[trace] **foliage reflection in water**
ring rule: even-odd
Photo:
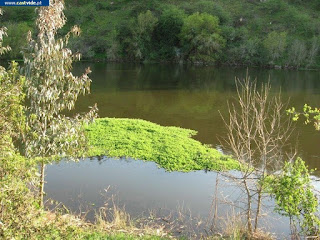
[[[75,72],[88,65],[92,68],[92,94],[88,97],[81,97],[76,107],[76,111],[82,112],[87,110],[87,106],[97,102],[100,117],[139,118],[160,124],[164,126],[176,126],[198,130],[198,135],[194,137],[204,143],[221,148],[218,137],[224,136],[226,132],[219,114],[227,115],[227,101],[233,101],[236,96],[235,77],[241,78],[246,75],[247,69],[217,68],[201,66],[167,65],[153,65],[85,63],[75,64]],[[135,218],[147,213],[149,209],[177,209],[178,205],[183,205],[190,209],[194,215],[206,218],[209,213],[214,192],[216,173],[212,172],[206,173],[202,171],[186,173],[173,172],[169,173],[157,168],[154,163],[137,161],[117,160],[105,158],[102,162],[95,159],[83,161],[79,163],[62,163],[50,166],[47,175],[47,190],[48,196],[62,202],[74,210],[79,210],[79,201],[96,204],[94,208],[102,206],[105,199],[99,194],[110,185],[112,194],[116,194],[119,205],[125,205],[127,211]],[[252,79],[257,78],[259,85],[270,80],[272,92],[276,94],[281,90],[284,102],[290,99],[290,105],[300,109],[305,102],[314,107],[320,102],[320,72],[248,69]],[[305,126],[300,122],[296,125],[295,135],[299,138],[292,140],[291,144],[295,146],[298,140],[298,153],[306,162],[309,167],[320,169],[319,156],[319,148],[320,136],[312,126]],[[269,217],[260,223],[266,230],[279,233],[289,233],[288,221],[272,213],[272,201],[266,208],[269,213]],[[231,199],[240,201],[239,192],[223,186],[224,194],[229,195]],[[219,206],[220,215],[226,214],[226,207]],[[221,149],[228,153],[228,149]],[[315,175],[320,175],[319,170]]]

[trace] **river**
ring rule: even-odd
[[[301,110],[305,102],[314,107],[320,102],[320,72],[232,68],[223,67],[178,65],[168,64],[150,64],[146,65],[134,64],[87,63],[83,62],[75,65],[74,72],[79,74],[86,66],[90,66],[92,72],[90,76],[92,80],[91,95],[80,98],[76,106],[76,112],[82,112],[87,111],[88,107],[97,102],[100,117],[138,118],[154,122],[166,126],[176,126],[193,129],[199,131],[195,138],[203,143],[209,144],[226,152],[230,151],[220,144],[220,140],[226,133],[220,114],[227,116],[227,102],[236,97],[235,77],[242,78],[248,73],[252,80],[257,79],[258,85],[270,81],[273,94],[280,92],[284,101],[290,101],[289,105]],[[170,210],[174,211],[178,208],[189,209],[194,216],[207,217],[209,213],[215,186],[216,173],[200,171],[188,173],[168,172],[158,168],[154,163],[123,159],[119,160],[106,158],[98,159],[94,158],[75,163],[62,162],[48,166],[46,179],[47,183],[45,189],[48,198],[52,198],[63,203],[73,211],[89,208],[96,209],[102,206],[106,198],[101,195],[115,195],[119,205],[125,206],[127,212],[134,218],[147,214],[149,210]],[[298,155],[304,159],[310,168],[320,168],[320,132],[315,131],[313,125],[305,126],[302,121],[296,124],[295,134],[290,143],[293,147],[297,147]],[[276,220],[278,224],[274,224],[275,214],[263,225],[267,231],[288,234],[288,224],[287,219]],[[227,195],[237,195],[236,191],[230,189]],[[320,169],[314,174],[320,177]],[[110,186],[107,194],[104,191]],[[272,208],[268,214],[272,216]]]

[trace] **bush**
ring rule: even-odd
[[[154,30],[153,41],[154,48],[156,52],[157,58],[168,60],[172,60],[176,58],[176,49],[180,47],[180,43],[179,36],[182,27],[186,16],[183,10],[176,7],[169,6],[169,7],[165,9],[160,17],[157,25]]]
[[[5,7],[4,13],[2,19],[4,21],[8,21],[25,22],[29,22],[29,23],[35,20],[36,16],[35,11],[34,13],[34,8],[30,7],[7,7],[6,9]]]
[[[293,33],[291,34],[298,34],[301,36],[311,36],[314,34],[315,30],[313,24],[313,20],[310,16],[305,13],[303,13],[300,9],[293,6],[291,6],[283,12],[281,17],[283,22],[286,26],[287,29]]]
[[[262,5],[261,8],[267,12],[269,14],[273,14],[284,11],[288,8],[288,4],[285,1],[281,0],[267,0],[269,1],[265,1]]]
[[[35,176],[35,168],[31,161],[28,161],[24,158],[13,152],[5,156],[1,151],[0,164],[0,201],[1,205],[0,218],[0,239],[30,239],[33,233],[33,225],[38,214],[36,202],[33,195],[28,187],[32,182]]]
[[[144,13],[140,13],[136,18],[131,18],[124,24],[120,28],[118,38],[120,46],[119,47],[121,54],[132,60],[137,60],[141,61],[149,57],[150,53],[152,36],[155,28],[157,24],[158,20],[153,14],[152,12],[148,10]]]
[[[22,90],[24,88],[24,84],[25,78],[19,75],[17,63],[13,62],[10,67],[8,71],[0,66],[0,153],[4,151],[9,151],[10,152],[13,147],[12,144],[15,140],[19,138],[24,129],[25,118],[24,117],[24,109],[22,105],[25,95]]]
[[[229,64],[230,65],[258,65],[265,64],[265,56],[266,54],[261,42],[260,38],[249,35],[249,30],[245,27],[236,28],[229,26],[223,26],[221,35],[227,40],[226,44],[225,51],[222,52],[217,60],[220,62]]]
[[[317,58],[319,55],[320,41],[320,37],[317,37],[315,36],[310,40],[309,45],[309,49],[307,57],[307,66],[315,66]]]
[[[289,54],[288,61],[289,65],[294,67],[297,68],[298,68],[306,63],[305,62],[307,54],[307,50],[305,42],[301,40],[295,39],[297,40],[294,40],[289,50]]]
[[[269,187],[269,191],[276,201],[276,206],[275,211],[282,215],[289,217],[292,225],[298,223],[303,233],[309,236],[318,236],[319,232],[320,220],[316,215],[318,208],[318,202],[317,198],[313,192],[313,188],[311,184],[308,168],[307,167],[302,159],[298,158],[294,163],[289,162],[285,163],[282,173],[280,175],[267,178],[267,182]]]
[[[23,22],[18,22],[20,23],[10,23],[6,26],[8,30],[7,32],[8,36],[4,40],[4,45],[10,45],[11,49],[12,50],[8,52],[2,56],[2,58],[11,59],[22,59],[22,55],[21,52],[26,46],[27,33],[32,29],[27,23]]]
[[[273,31],[269,33],[266,38],[263,42],[264,47],[266,48],[268,52],[269,58],[270,59],[272,64],[274,64],[274,61],[277,60],[282,57],[285,50],[286,50],[287,44],[287,33],[285,32],[279,32]]]
[[[263,55],[261,52],[261,41],[257,38],[253,37],[246,40],[244,40],[237,49],[239,51],[235,54],[239,54],[240,57],[238,62],[245,65],[258,65],[262,62],[261,57]]]
[[[219,54],[225,46],[225,39],[220,35],[221,31],[219,24],[219,19],[216,17],[206,13],[196,13],[187,17],[182,28],[180,36],[182,44],[185,50],[186,59],[193,61],[210,62],[214,62],[217,58]]]
[[[229,24],[232,22],[232,18],[230,12],[229,12],[218,3],[214,1],[202,0],[200,0],[193,4],[187,3],[183,4],[181,8],[185,9],[188,14],[192,14],[196,12],[203,13],[207,13],[211,15],[217,16],[222,24]]]
[[[34,163],[20,156],[15,149],[14,144],[14,140],[18,138],[23,128],[24,124],[23,110],[22,103],[24,98],[23,89],[24,78],[19,75],[16,63],[12,63],[11,67],[8,71],[1,67],[0,72],[0,161],[0,239],[9,239],[22,238],[27,239],[31,234],[26,226],[30,226],[34,215],[33,211],[36,207],[33,200],[33,196],[29,188],[35,175]]]

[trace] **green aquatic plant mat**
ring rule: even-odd
[[[148,161],[154,161],[160,166],[169,171],[184,171],[184,172],[196,170],[224,170],[239,169],[239,164],[229,156],[224,155],[217,150],[211,147],[191,138],[192,136],[196,135],[197,131],[175,127],[166,127],[143,120],[135,119],[113,118],[100,118],[86,127],[86,133],[89,145],[89,149],[87,153],[87,157],[100,156],[104,155],[110,157],[128,157]]]

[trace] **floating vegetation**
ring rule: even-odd
[[[105,155],[111,157],[127,157],[149,161],[154,161],[160,166],[169,171],[181,171],[186,172],[196,170],[224,170],[239,169],[239,164],[230,157],[223,154],[211,147],[191,138],[192,136],[196,135],[197,131],[175,127],[166,127],[143,120],[136,119],[114,118],[99,118],[93,123],[86,127],[86,133],[90,147],[87,153],[88,157]]]

